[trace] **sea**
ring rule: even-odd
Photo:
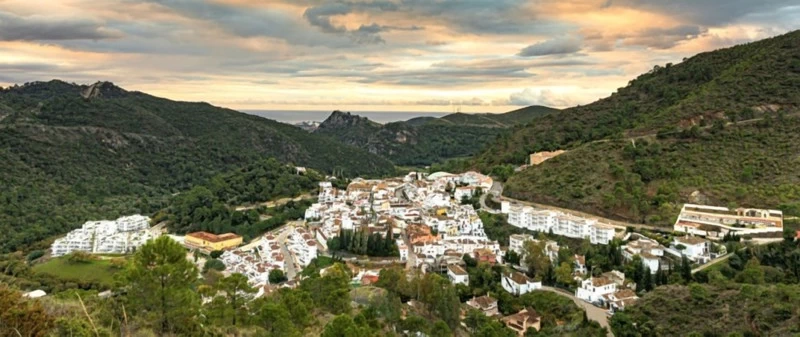
[[[240,111],[251,114],[289,124],[295,124],[307,121],[312,121],[323,122],[333,111],[296,110],[240,110]],[[418,117],[441,117],[450,113],[442,112],[413,112],[391,111],[349,111],[353,114],[368,118],[373,121],[380,123],[387,123],[399,121],[404,121]]]

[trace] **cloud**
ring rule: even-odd
[[[119,38],[123,35],[118,31],[107,28],[97,21],[77,18],[55,17],[37,15],[25,16],[20,16],[13,13],[5,12],[0,12],[0,40],[7,41],[28,41],[51,40],[98,40]]]
[[[513,93],[509,96],[508,103],[509,105],[522,106],[539,105],[551,107],[567,107],[575,105],[573,101],[563,96],[559,95],[548,89],[541,89],[537,90],[526,88],[520,92]]]
[[[581,50],[581,40],[574,38],[556,38],[534,44],[524,48],[517,54],[518,56],[527,57],[562,54],[568,54],[575,53]]]

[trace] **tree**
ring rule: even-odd
[[[572,267],[570,263],[566,262],[562,262],[559,267],[555,269],[555,277],[557,282],[562,285],[567,286],[571,286],[574,282],[572,275]]]
[[[266,330],[268,336],[281,337],[285,336],[289,337],[300,336],[300,331],[296,328],[291,319],[290,313],[285,306],[272,302],[266,302],[259,307],[257,316],[260,321],[260,325]]]
[[[149,322],[156,322],[155,328],[162,334],[167,333],[190,334],[191,329],[197,328],[194,321],[200,302],[199,296],[193,289],[198,279],[198,272],[194,264],[187,260],[185,248],[167,236],[162,236],[140,247],[125,270],[119,273],[117,286],[125,295],[124,300],[129,314],[139,314]]]
[[[529,275],[539,275],[543,274],[550,263],[549,257],[545,254],[545,246],[546,242],[544,240],[532,241],[524,241],[523,250],[524,260],[525,264],[529,270]]]
[[[204,264],[203,271],[205,272],[211,270],[221,271],[225,270],[226,266],[225,265],[222,261],[215,259],[208,259]]]
[[[745,266],[743,271],[736,276],[736,281],[741,283],[756,284],[763,284],[765,281],[765,275],[764,271],[761,266],[759,261],[756,257],[752,257]]]
[[[256,289],[252,288],[248,283],[247,277],[239,273],[235,273],[220,280],[215,287],[217,291],[225,293],[226,301],[229,306],[229,310],[231,314],[231,324],[236,327],[237,323],[237,318],[241,316],[246,317],[248,314],[246,308],[247,302],[252,299],[254,293],[256,293]]]
[[[276,284],[281,283],[287,281],[287,278],[282,270],[278,269],[274,269],[270,271],[268,275],[268,279],[270,284]]]
[[[508,250],[504,258],[505,262],[512,265],[519,265],[520,261],[520,257],[518,253],[516,251],[512,250]]]
[[[321,335],[323,337],[367,337],[371,335],[368,327],[358,326],[350,316],[345,314],[342,314],[337,316],[330,322],[326,325],[324,330]]]
[[[212,259],[218,259],[223,253],[223,251],[217,250],[213,250],[215,251],[211,251],[209,255]]]
[[[430,336],[435,337],[444,337],[453,336],[453,333],[451,331],[449,326],[444,321],[440,320],[438,320],[434,325],[431,330]]]

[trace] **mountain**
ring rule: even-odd
[[[363,117],[346,112],[334,111],[314,132],[335,138],[347,144],[356,146],[387,158],[398,165],[425,165],[451,158],[469,156],[478,152],[484,145],[493,141],[497,136],[506,132],[507,128],[516,124],[526,123],[535,118],[558,111],[557,109],[538,106],[534,106],[502,114],[473,114],[455,113],[438,118],[430,117],[420,117],[401,122],[395,122],[382,125]]]
[[[798,113],[800,105],[800,30],[777,37],[697,55],[675,65],[656,66],[610,96],[593,103],[564,110],[560,113],[547,115],[500,138],[480,155],[472,164],[486,171],[506,163],[524,164],[529,153],[545,150],[565,149],[567,153],[514,175],[508,180],[505,194],[517,198],[579,209],[621,219],[668,225],[673,222],[681,203],[690,201],[733,206],[779,207],[791,214],[800,214],[800,146]]]
[[[309,133],[293,126],[203,103],[178,102],[126,90],[104,81],[89,86],[71,84],[55,80],[10,87],[0,91],[0,158],[4,172],[0,177],[0,210],[0,229],[4,234],[0,251],[12,250],[69,230],[86,220],[156,210],[166,195],[185,190],[219,173],[244,166],[267,157],[274,157],[284,163],[313,168],[323,172],[342,171],[349,175],[385,175],[395,172],[389,161],[354,147],[343,145],[326,137]]]
[[[455,113],[438,118],[440,122],[461,125],[469,125],[508,128],[517,125],[522,125],[531,121],[536,118],[553,113],[558,112],[558,109],[542,106],[535,105],[500,114],[493,114],[489,113],[477,114]]]

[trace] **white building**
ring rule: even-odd
[[[98,254],[120,254],[129,253],[159,234],[149,231],[149,218],[141,215],[134,215],[119,218],[113,221],[91,221],[84,223],[81,227],[70,232],[64,237],[55,240],[51,247],[51,253],[54,257],[66,255],[74,251],[80,251]]]
[[[542,288],[541,282],[536,282],[530,278],[523,274],[515,271],[508,273],[504,273],[502,277],[502,287],[508,292],[514,295],[519,296],[538,289]]]
[[[501,209],[507,210],[508,218],[508,223],[517,227],[540,232],[551,233],[558,235],[581,239],[587,239],[593,244],[607,244],[613,239],[615,232],[614,227],[599,223],[595,220],[582,218],[557,212],[545,210],[536,210],[529,206],[521,207],[508,205],[506,206],[501,205]]]
[[[730,231],[740,235],[783,232],[783,216],[782,211],[776,210],[744,208],[731,209],[724,207],[720,207],[690,204],[685,203],[674,225],[675,231],[712,238],[721,238]]]
[[[691,260],[696,261],[704,261],[710,259],[710,242],[699,237],[689,236],[685,236],[683,237],[674,237],[673,242],[673,246],[677,248],[681,246],[685,248],[681,250],[678,249],[681,253]]]
[[[463,186],[459,187],[456,187],[455,191],[454,192],[454,199],[459,202],[465,199],[469,199],[473,197],[475,194],[476,188],[473,186]]]
[[[404,262],[408,260],[409,252],[408,246],[406,245],[402,239],[396,239],[396,244],[398,248],[400,260]]]
[[[468,285],[469,283],[469,276],[466,270],[457,264],[453,264],[448,266],[447,274],[449,279],[450,279],[451,283],[455,284],[459,284]]]
[[[587,302],[594,303],[600,303],[602,300],[602,296],[615,293],[617,290],[617,283],[606,277],[591,277],[581,282],[580,287],[576,290],[576,294],[575,296]]]
[[[643,265],[649,268],[651,273],[654,274],[660,269],[660,261],[664,254],[664,247],[655,241],[649,239],[641,238],[640,239],[628,242],[627,244],[621,247],[624,256],[628,261],[632,260],[634,256],[639,255]]]

